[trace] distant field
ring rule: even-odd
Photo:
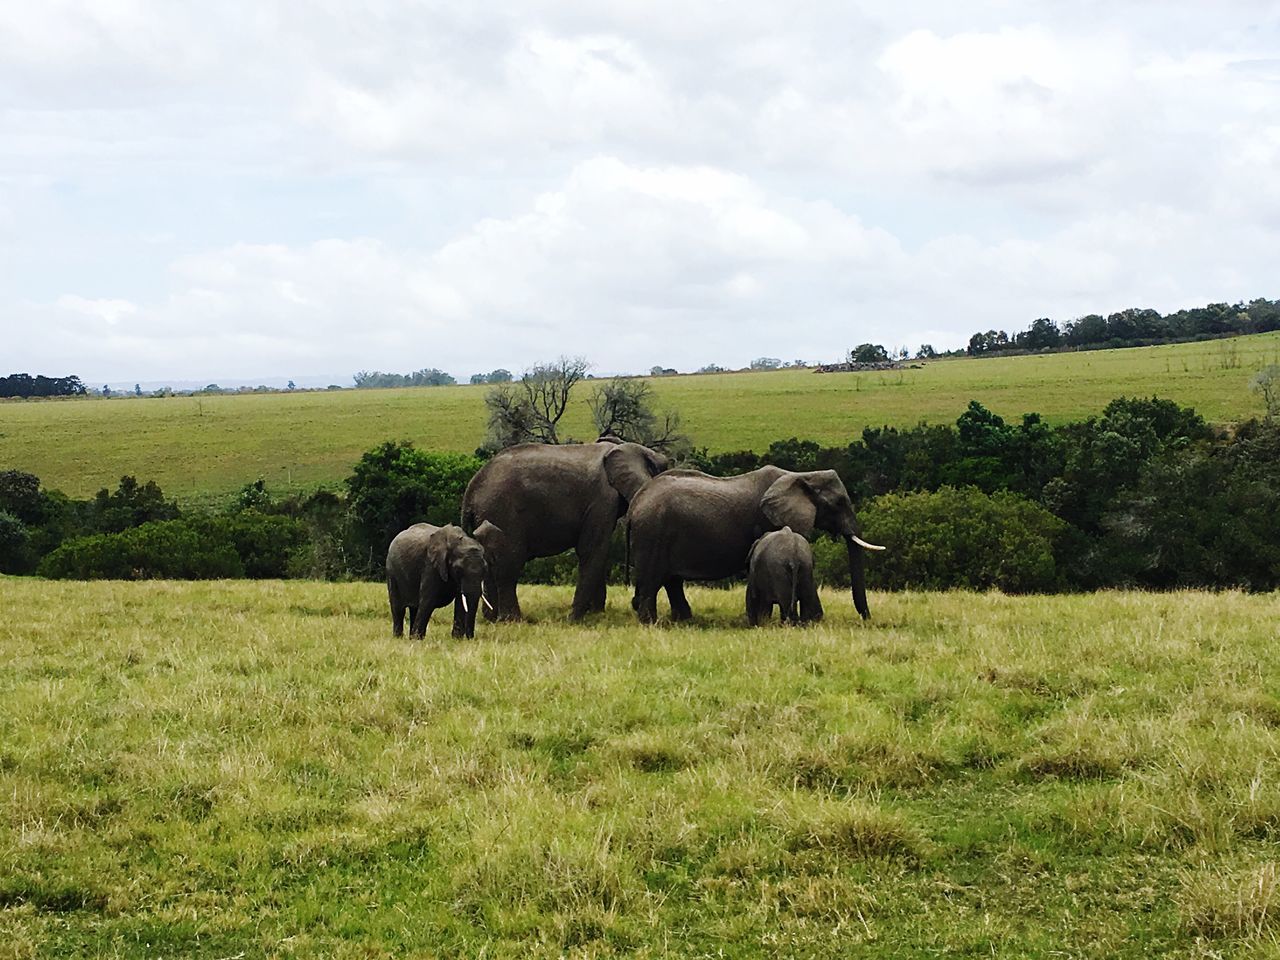
[[[168,493],[186,500],[220,497],[261,476],[276,490],[336,484],[364,450],[385,439],[410,439],[423,448],[459,451],[475,450],[484,433],[483,387],[453,387],[168,399],[0,402],[0,467],[36,472],[48,486],[82,497],[128,473],[158,481]],[[1280,363],[1280,333],[1224,341],[1043,356],[940,361],[900,372],[820,375],[807,371],[674,377],[652,381],[659,396],[680,411],[693,442],[711,450],[762,449],[775,439],[798,436],[838,445],[859,437],[863,427],[953,421],[973,398],[1008,418],[1036,410],[1055,423],[1095,414],[1115,395],[1159,395],[1196,408],[1212,421],[1231,422],[1261,413],[1261,401],[1247,389],[1250,377],[1265,364]],[[586,403],[587,383],[567,417],[568,433],[582,439],[592,435]]]
[[[1010,598],[994,594],[873,594],[873,621],[855,623],[847,594],[827,595],[828,622],[810,628],[745,630],[739,593],[692,588],[695,624],[639,629],[620,590],[589,625],[567,624],[568,588],[527,588],[524,605],[540,623],[481,627],[473,642],[442,638],[437,620],[424,643],[393,640],[378,585],[289,582],[63,583],[0,579],[0,957],[900,957],[909,956],[1110,957],[1275,955],[1280,927],[1280,699],[1279,596],[1189,593]]]

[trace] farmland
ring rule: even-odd
[[[827,622],[805,629],[743,629],[740,592],[693,589],[694,625],[638,629],[620,590],[590,626],[566,624],[567,589],[525,588],[534,624],[483,626],[474,641],[450,641],[436,622],[424,643],[391,639],[379,585],[266,582],[69,584],[4,579],[0,641],[0,957],[65,956],[919,956],[943,953],[1022,956],[1212,956],[1275,950],[1280,903],[1274,848],[1280,829],[1280,656],[1273,639],[1280,597],[1202,593],[1015,598],[958,593],[872,595],[873,621],[854,622],[847,595],[826,596]]]
[[[186,502],[220,498],[260,477],[280,491],[336,485],[363,451],[385,439],[410,439],[422,448],[470,452],[484,436],[484,386],[118,400],[93,399],[0,404],[0,465],[36,473],[48,487],[84,497],[128,474],[158,481],[166,492]],[[679,411],[693,442],[714,452],[765,447],[773,440],[796,435],[834,445],[856,438],[864,427],[952,421],[973,398],[1009,419],[1034,410],[1056,423],[1096,414],[1115,395],[1161,396],[1195,408],[1213,422],[1232,422],[1262,413],[1261,401],[1247,389],[1253,372],[1280,359],[1280,333],[1225,340],[1121,350],[936,362],[903,371],[818,375],[805,370],[660,378],[652,382],[659,399]],[[592,436],[586,400],[591,384],[583,384],[566,417],[567,433],[580,439]]]

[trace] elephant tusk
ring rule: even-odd
[[[489,608],[492,612],[495,609],[488,599],[482,592],[481,597],[483,604]]]
[[[872,544],[863,540],[856,535],[851,535],[851,539],[860,546],[869,550],[882,551],[886,549],[886,546]]]
[[[469,609],[467,601],[465,594],[459,594],[460,598],[464,611],[465,612],[469,613]]]

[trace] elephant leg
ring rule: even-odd
[[[433,608],[419,603],[419,606],[410,608],[410,635],[421,640],[424,636],[433,612]]]
[[[671,609],[671,616],[673,621],[684,621],[692,618],[692,612],[684,592],[684,578],[672,576],[667,578],[663,585],[666,592]]]
[[[603,611],[606,605],[610,539],[616,520],[616,515],[611,512],[607,514],[588,515],[576,548],[578,560],[578,579],[572,607],[571,620],[577,620],[589,613]]]
[[[451,634],[453,638],[463,638],[468,636],[467,629],[468,618],[466,613],[463,609],[461,599],[455,599],[453,606],[453,624]]]
[[[805,622],[817,622],[823,619],[824,613],[812,572],[811,571],[802,577],[798,587],[800,610],[800,621]]]
[[[523,619],[518,600],[516,588],[523,562],[515,557],[504,555],[491,564],[489,577],[486,582],[486,592],[493,607],[492,611],[486,610],[485,616],[492,620],[502,620],[517,621]]]
[[[748,623],[751,627],[757,627],[759,624],[759,599],[756,591],[749,586],[746,592],[746,612]]]
[[[403,637],[404,611],[404,605],[397,600],[395,588],[388,579],[388,593],[393,629],[393,636],[398,637]]]

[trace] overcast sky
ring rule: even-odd
[[[961,346],[971,332],[1138,306],[1166,309],[1280,294],[1280,4],[1268,2],[808,2],[351,2],[0,1],[0,367],[101,381],[288,377],[347,381],[357,369],[443,368],[459,377],[500,366],[516,370],[562,353],[586,355],[598,372],[746,365],[755,356],[833,360],[854,344]]]

